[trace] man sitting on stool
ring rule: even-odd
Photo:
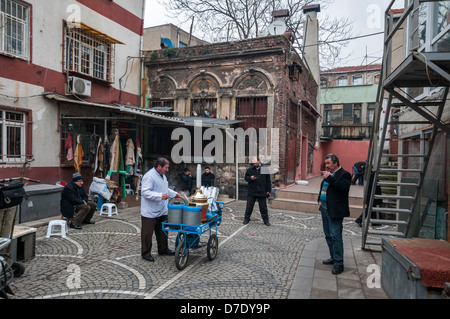
[[[83,187],[83,178],[81,174],[75,173],[73,176],[72,181],[67,184],[64,188],[61,196],[60,207],[63,217],[67,218],[71,221],[69,225],[71,228],[82,229],[81,224],[95,224],[91,219],[96,210],[96,204],[92,202],[88,202],[88,197]]]

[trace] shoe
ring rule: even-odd
[[[270,226],[271,224],[270,225],[269,221],[264,221],[264,223],[266,226]]]
[[[324,260],[321,262],[326,265],[334,265],[334,260],[331,258]]]
[[[83,224],[95,224],[95,221],[86,221],[88,222],[83,222]]]
[[[249,219],[244,219],[243,224],[245,225],[249,223]]]
[[[72,222],[69,224],[70,229],[71,228],[78,229],[82,229],[82,227],[77,225]]]
[[[175,254],[175,252],[171,250],[166,251],[165,253],[161,254],[158,255],[161,255],[174,256]]]
[[[355,220],[355,224],[356,222],[358,226],[361,227],[362,227],[362,222],[358,220]]]
[[[150,262],[154,262],[156,260],[150,255],[148,256],[143,257],[143,259]]]
[[[332,270],[332,274],[337,275],[343,272],[344,268],[344,266],[342,265],[335,265],[333,269]]]

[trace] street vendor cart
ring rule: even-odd
[[[216,258],[218,251],[218,244],[217,227],[222,223],[222,214],[224,203],[222,202],[216,202],[217,209],[208,211],[206,215],[206,222],[201,222],[200,218],[197,223],[191,221],[193,220],[186,216],[183,221],[189,223],[174,223],[169,220],[162,223],[163,230],[170,239],[169,232],[175,232],[176,234],[175,243],[171,240],[175,247],[175,264],[178,270],[183,270],[187,265],[189,254],[192,250],[197,249],[202,246],[200,242],[201,235],[208,233],[208,239],[206,247],[208,260],[213,260]],[[188,206],[182,206],[185,215],[197,214],[201,214],[201,207],[198,209]],[[171,212],[169,210],[169,218]]]

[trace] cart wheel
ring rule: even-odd
[[[186,267],[189,256],[189,250],[185,248],[185,242],[183,237],[179,242],[178,246],[176,247],[175,254],[175,263],[178,270],[182,270]]]
[[[13,269],[14,277],[20,277],[25,271],[25,267],[20,263],[13,263],[11,266],[12,271]]]
[[[218,241],[217,236],[216,234],[212,234],[209,239],[208,241],[207,248],[207,256],[210,261],[215,259],[217,255],[218,249]]]

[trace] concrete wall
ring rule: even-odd
[[[59,128],[60,115],[58,105],[39,95],[45,92],[52,92],[65,95],[66,74],[64,70],[64,21],[74,19],[75,22],[81,22],[123,43],[116,45],[114,62],[115,70],[115,83],[108,83],[92,80],[92,97],[83,99],[88,102],[117,103],[121,94],[123,103],[140,104],[140,63],[139,59],[143,21],[143,0],[130,2],[122,0],[114,1],[95,1],[81,0],[76,2],[68,0],[48,1],[28,0],[31,9],[30,32],[31,45],[28,59],[10,57],[0,53],[0,109],[23,111],[29,112],[31,125],[26,133],[29,137],[26,155],[32,156],[36,160],[31,164],[32,170],[27,170],[27,176],[40,179],[44,183],[53,183],[61,178],[60,153],[61,138]],[[0,176],[17,176],[20,172],[21,163],[0,163]],[[122,83],[118,82],[121,77],[125,77]],[[133,57],[129,61],[127,57]]]
[[[378,85],[376,84],[372,84],[370,85],[358,85],[354,86],[332,87],[321,88],[321,104],[332,104],[355,103],[366,103],[375,102],[377,93]]]
[[[179,41],[189,46],[189,38],[190,40],[190,46],[193,46],[207,44],[207,42],[200,39],[192,35],[190,38],[189,33],[183,30],[172,24],[159,25],[161,26],[149,27],[144,29],[144,43],[143,50],[146,51],[153,50],[157,50],[161,49],[161,38],[167,38],[171,40],[174,44],[177,49],[179,46]]]

